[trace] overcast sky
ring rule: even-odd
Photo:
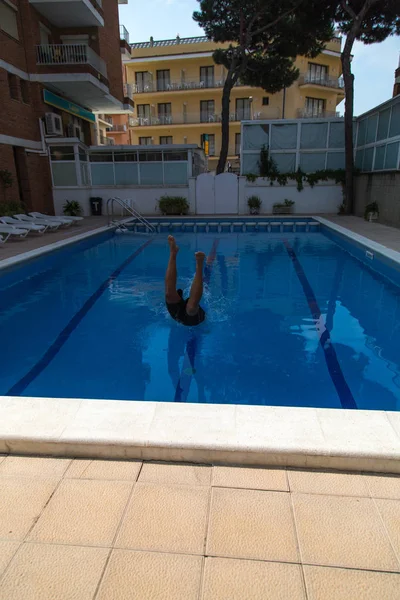
[[[130,42],[148,41],[152,35],[155,40],[174,38],[178,34],[182,37],[189,37],[204,34],[192,18],[192,12],[198,8],[198,2],[194,0],[128,0],[129,4],[120,6],[120,22],[128,29],[130,36]],[[394,72],[398,65],[400,49],[400,37],[388,38],[384,43],[367,46],[357,42],[354,47],[354,56],[352,68],[355,76],[355,115],[359,115],[392,97],[394,80]],[[343,103],[337,108],[343,112]]]

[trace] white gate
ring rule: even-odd
[[[235,174],[229,173],[224,173],[216,176],[210,173],[205,173],[198,176],[196,182],[196,214],[238,214],[238,178]]]

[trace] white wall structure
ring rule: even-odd
[[[53,188],[54,208],[56,215],[62,215],[65,200],[76,200],[81,204],[85,217],[90,215],[90,197],[101,197],[103,201],[103,214],[106,214],[106,203],[108,199],[115,196],[129,200],[133,199],[133,205],[141,214],[153,216],[161,215],[156,202],[164,195],[185,197],[189,203],[189,214],[206,215],[244,215],[249,214],[247,199],[256,194],[262,202],[260,214],[271,214],[275,203],[282,203],[286,199],[295,201],[293,209],[294,214],[327,214],[337,213],[342,200],[342,186],[332,181],[321,182],[312,188],[305,183],[302,192],[297,191],[296,181],[289,181],[284,187],[275,182],[271,187],[269,179],[259,178],[252,182],[247,181],[246,177],[238,177],[230,172],[216,176],[209,173],[188,180],[188,185],[173,186],[98,186],[77,188],[65,187]],[[120,214],[120,208],[115,204],[115,214]]]
[[[342,186],[333,181],[321,182],[313,187],[304,182],[304,189],[299,192],[295,181],[290,181],[284,186],[280,186],[276,181],[272,187],[268,179],[260,178],[253,182],[247,182],[246,177],[239,177],[239,214],[247,214],[249,211],[247,204],[247,200],[250,196],[255,195],[259,197],[262,202],[260,214],[271,214],[275,203],[283,203],[285,199],[294,201],[293,214],[336,214],[340,205],[343,201],[342,190]]]
[[[67,200],[77,200],[81,205],[84,216],[90,216],[90,197],[99,197],[103,199],[103,215],[107,214],[106,209],[107,200],[112,197],[116,196],[122,199],[130,200],[133,199],[133,207],[142,214],[149,215],[160,215],[158,208],[157,202],[163,195],[184,197],[189,201],[190,207],[189,211],[192,215],[195,211],[195,194],[193,193],[189,196],[189,190],[195,187],[189,183],[189,186],[179,186],[171,187],[162,186],[148,187],[126,187],[122,188],[114,187],[97,187],[77,189],[65,188],[58,187],[53,189],[54,211],[56,215],[63,215],[63,206]],[[121,207],[116,204],[114,204],[114,215],[121,214]]]

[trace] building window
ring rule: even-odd
[[[210,134],[208,135],[209,147],[209,156],[215,156],[215,136],[214,134]]]
[[[170,85],[170,70],[157,70],[157,91],[164,91],[168,89]]]
[[[206,87],[214,87],[214,66],[206,66],[204,67],[200,67],[200,82],[205,85],[203,86]]]
[[[172,122],[171,114],[172,112],[171,103],[159,103],[158,106],[158,118],[160,122],[160,124],[171,124]]]
[[[211,122],[216,120],[215,109],[215,104],[214,100],[206,100],[200,102],[200,122]]]
[[[308,63],[308,82],[319,83],[323,84],[326,82],[328,75],[328,66],[313,63]]]
[[[20,99],[19,92],[18,78],[17,76],[13,74],[8,72],[7,77],[8,75],[8,82],[10,97],[13,99],[18,100]]]
[[[21,79],[20,80],[20,87],[21,91],[22,101],[27,104],[30,104],[30,91],[29,82],[25,80]]]
[[[138,104],[137,107],[137,116],[139,120],[139,124],[142,125],[150,125],[150,105],[148,104]]]
[[[240,154],[241,136],[241,134],[240,133],[236,133],[235,136],[235,155],[239,156]]]
[[[262,105],[264,106],[268,106],[269,104],[269,97],[263,97],[262,100]]]
[[[171,136],[160,136],[160,145],[169,145],[173,144],[173,137]]]
[[[250,111],[250,107],[251,103],[249,98],[240,98],[236,100],[236,120],[240,121],[245,120],[247,120],[251,118]]]
[[[18,40],[19,39],[18,30],[17,13],[17,9],[12,8],[9,4],[7,4],[2,0],[0,0],[0,29],[12,37]]]
[[[152,145],[152,138],[150,137],[139,137],[139,145]]]
[[[325,111],[325,100],[316,98],[306,97],[306,108],[307,116],[312,117],[319,117],[324,115]]]
[[[139,93],[144,92],[148,92],[152,91],[152,83],[150,73],[146,71],[147,72],[136,72],[135,75],[135,79],[137,91]]]

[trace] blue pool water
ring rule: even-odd
[[[163,303],[164,277],[168,254],[165,235],[147,236],[107,234],[95,241],[54,254],[0,277],[0,333],[3,350],[0,371],[0,395],[12,395],[272,405],[398,410],[400,405],[400,287],[354,258],[340,240],[320,233],[177,233],[179,283],[187,293],[194,271],[194,252],[201,249],[211,258],[205,272],[206,287],[203,305],[207,312],[207,321],[197,328],[185,328],[170,319]]]

